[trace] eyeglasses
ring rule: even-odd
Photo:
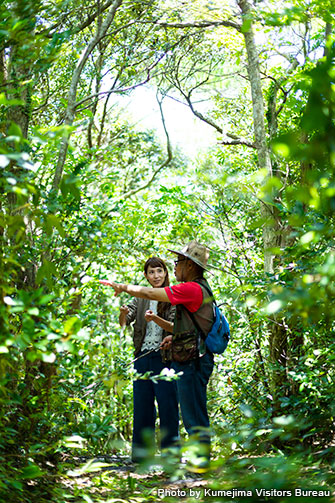
[[[181,262],[185,260],[187,260],[187,258],[182,258],[184,259],[179,259],[175,261],[174,262],[175,266],[177,266],[179,262]]]

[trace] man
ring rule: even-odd
[[[207,399],[206,394],[208,381],[213,370],[213,354],[209,352],[199,334],[199,326],[203,335],[207,335],[213,322],[213,313],[211,297],[206,288],[210,288],[202,275],[206,269],[209,253],[205,247],[196,241],[192,241],[180,251],[168,250],[177,255],[174,272],[179,285],[160,288],[151,288],[105,281],[101,281],[102,284],[110,286],[114,289],[116,295],[125,292],[132,296],[166,302],[176,305],[176,313],[173,328],[173,336],[166,337],[161,344],[164,349],[171,347],[173,358],[172,368],[177,372],[183,371],[181,378],[177,380],[178,395],[184,426],[189,435],[195,435],[198,440],[193,461],[196,466],[204,467],[208,465],[210,446],[209,419],[207,409]],[[196,352],[189,342],[193,339],[198,341]],[[192,353],[190,359],[186,361],[188,348],[185,346],[189,346]],[[171,330],[172,326],[168,326],[166,321],[161,326],[166,330]],[[177,346],[182,348],[180,356],[176,351]]]

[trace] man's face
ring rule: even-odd
[[[178,282],[179,281],[180,282],[185,280],[184,277],[185,263],[186,265],[187,258],[181,255],[176,256],[178,257],[176,261],[173,263],[175,264],[174,271],[175,276]]]

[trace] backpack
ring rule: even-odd
[[[210,289],[205,285],[201,284],[207,291],[213,299],[213,308],[214,316],[213,323],[210,330],[206,336],[201,328],[197,322],[193,314],[190,311],[189,314],[193,323],[200,333],[205,342],[205,344],[209,351],[216,354],[222,354],[227,347],[230,337],[230,330],[229,323],[217,304]]]

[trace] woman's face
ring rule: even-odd
[[[148,281],[152,287],[157,288],[161,287],[164,283],[167,274],[167,270],[166,272],[163,267],[153,267],[149,266],[146,273],[144,273],[145,276]]]

